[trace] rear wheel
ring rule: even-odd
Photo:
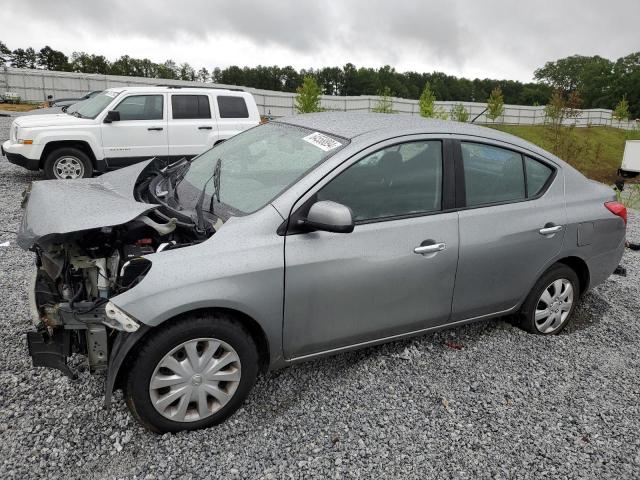
[[[185,318],[153,333],[140,348],[127,378],[125,398],[131,412],[146,427],[157,432],[171,432],[204,428],[218,424],[235,412],[246,398],[254,383],[258,372],[258,360],[257,349],[251,335],[240,324],[226,314],[217,313]]]
[[[567,326],[571,319],[577,301],[579,297],[579,280],[573,269],[563,264],[556,264],[544,273],[533,288],[524,303],[518,316],[519,326],[530,333],[545,335],[557,334]]]
[[[87,154],[76,148],[70,147],[66,147],[52,151],[47,157],[44,163],[44,171],[47,179],[75,179],[92,177],[93,173],[93,169],[91,161]]]

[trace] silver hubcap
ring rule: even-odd
[[[241,365],[239,355],[228,343],[212,338],[199,338],[182,343],[165,355],[155,368],[150,380],[149,391],[152,404],[160,414],[171,420],[181,422],[194,422],[214,414],[230,401],[238,387],[241,376]]]
[[[537,329],[543,333],[550,333],[558,329],[566,320],[572,307],[574,294],[572,285],[570,281],[566,279],[558,279],[549,285],[543,292],[537,304],[535,314],[535,324]]]
[[[82,178],[84,174],[84,165],[78,158],[70,156],[66,156],[58,159],[54,164],[53,171],[57,179],[73,179]]]

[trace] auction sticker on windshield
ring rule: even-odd
[[[319,132],[315,132],[304,137],[303,136],[303,140],[317,147],[326,152],[332,150],[341,146],[342,144],[334,139]]]
[[[117,96],[117,92],[109,91],[104,91],[105,95],[109,97],[114,98]]]

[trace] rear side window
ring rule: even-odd
[[[218,106],[220,114],[220,118],[248,118],[249,115],[246,103],[244,98],[236,96],[218,96],[217,98]]]
[[[331,200],[350,207],[353,213],[355,221],[365,221],[432,212],[441,210],[443,165],[442,164],[442,143],[436,140],[412,142],[385,148],[365,157],[345,170],[318,192],[318,200]]]
[[[537,196],[542,190],[553,173],[553,169],[546,165],[529,157],[525,157],[525,161],[527,181],[527,193],[529,197]]]
[[[171,99],[172,109],[172,119],[210,119],[211,117],[209,97],[205,95],[172,95]]]
[[[136,95],[127,97],[114,109],[119,112],[121,121],[130,120],[159,120],[163,119],[163,95]]]
[[[461,145],[462,149],[464,175],[466,186],[466,206],[472,206],[521,200],[526,198],[525,183],[525,178],[522,155],[513,151],[489,145],[463,142]]]

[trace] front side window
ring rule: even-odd
[[[209,101],[209,97],[205,95],[172,95],[171,99],[172,109],[172,119],[210,119],[211,115]]]
[[[218,96],[217,100],[220,116],[220,118],[248,118],[249,116],[248,110],[244,98],[237,96]]]
[[[357,222],[438,211],[441,210],[443,165],[442,160],[442,143],[437,140],[428,140],[401,144],[386,148],[367,156],[345,170],[318,192],[318,200],[331,200],[350,207]]]
[[[461,145],[462,151],[464,175],[466,186],[466,206],[474,206],[526,199],[524,170],[522,156],[517,152],[489,145],[475,143],[463,142]]]
[[[115,110],[119,112],[121,121],[132,120],[159,120],[163,119],[163,95],[133,95],[126,98],[119,103]]]

